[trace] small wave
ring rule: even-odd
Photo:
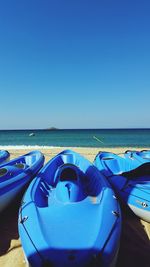
[[[32,145],[4,145],[2,146],[1,144],[0,149],[3,150],[16,150],[17,148],[17,150],[21,149],[19,150],[25,149],[23,150],[30,149],[34,149],[32,150],[41,149],[48,149],[59,148],[61,147],[51,146],[46,146]]]

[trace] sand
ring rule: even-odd
[[[117,267],[150,267],[150,224],[145,222],[141,220],[135,216],[125,207],[121,206],[123,219],[121,240],[120,243],[120,249],[117,263]],[[18,232],[18,212],[21,199],[22,198],[18,198],[6,211],[1,214],[0,227],[0,267],[24,267],[26,266]],[[99,149],[101,148],[71,148],[75,151],[78,152],[85,157],[91,161],[93,161],[96,155],[100,150],[105,151],[111,151],[117,153],[122,153],[126,150],[132,148],[117,148],[113,149],[107,148]],[[65,148],[51,148],[49,149],[41,149],[41,151],[45,156],[45,162],[46,162]],[[11,159],[17,157],[26,153],[32,149],[12,149],[8,151],[10,151],[11,155]],[[139,151],[143,148],[138,148]]]

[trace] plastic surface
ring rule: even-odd
[[[123,201],[125,203],[130,207],[135,214],[145,221],[150,222],[150,161],[148,161],[148,156],[150,154],[147,152],[126,151],[123,157],[121,157],[115,154],[107,152],[102,152],[97,155],[94,162],[95,166],[103,173],[114,189],[119,196]],[[145,160],[145,152],[147,156]],[[142,158],[140,155],[144,155]],[[139,158],[141,157],[141,160]]]
[[[150,150],[143,150],[141,151],[127,151],[127,153],[125,154],[127,158],[133,159],[139,161],[137,162],[143,163],[150,162]]]
[[[121,227],[121,217],[119,205],[112,190],[102,174],[87,160],[73,151],[67,150],[59,154],[45,165],[37,176],[30,185],[24,197],[22,206],[20,210],[19,219],[19,229],[22,245],[30,266],[59,266],[63,267],[76,266],[82,267],[87,266],[114,266],[118,252]]]
[[[7,150],[0,150],[0,164],[4,163],[5,161],[9,160],[10,154]]]
[[[43,165],[44,161],[44,157],[42,153],[38,151],[33,151],[29,153],[16,159],[14,159],[8,162],[1,165],[0,166],[0,211],[7,207],[7,206],[17,195],[24,187],[26,185],[30,182],[40,169]]]

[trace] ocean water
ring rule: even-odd
[[[150,147],[150,129],[86,129],[82,130],[77,130],[0,130],[0,147],[5,146],[40,146],[63,147],[95,147],[135,147],[133,146],[140,147]],[[30,136],[31,132],[35,134],[34,136]]]

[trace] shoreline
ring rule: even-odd
[[[132,147],[119,147],[115,148],[103,147],[104,148],[98,147],[67,147],[63,146],[65,147],[38,147],[37,150],[40,150],[45,156],[45,163],[57,154],[64,150],[69,149],[70,149],[80,154],[85,157],[90,161],[93,162],[95,158],[99,151],[105,151],[112,152],[118,154],[122,154],[127,150],[137,150],[139,151],[144,149],[143,147],[139,148],[135,147],[131,148]],[[35,149],[35,147],[23,147],[25,148],[20,147],[19,149],[17,148],[13,147],[10,149],[8,149],[10,153],[10,159],[20,156],[29,152]],[[150,147],[146,149],[149,149],[150,151]],[[11,156],[12,154],[12,158]]]
[[[117,146],[113,147],[107,146],[96,146],[94,147],[90,146],[84,147],[86,146],[81,147],[83,146],[51,146],[33,145],[0,145],[0,150],[4,149],[17,150],[22,150],[39,149],[63,149],[61,150],[68,149],[95,149],[106,150],[107,148],[107,151],[112,150],[110,151],[119,150],[124,150],[122,151],[131,150],[150,150],[150,146],[146,147],[140,146]]]
[[[143,221],[138,218],[125,208],[121,206],[123,222],[122,227],[122,232],[120,245],[120,249],[118,257],[118,261],[116,267],[138,267],[142,266],[144,267],[148,267],[150,262],[150,248],[149,244],[150,238],[150,224]],[[26,267],[25,262],[18,231],[18,212],[20,204],[21,198],[13,203],[8,209],[4,211],[0,221],[0,237],[1,235],[0,244],[0,266],[7,267],[11,266],[18,267]],[[120,147],[116,148],[100,147],[95,148],[91,147],[87,148],[83,147],[50,147],[46,148],[40,147],[40,151],[44,154],[45,158],[45,163],[57,154],[62,151],[66,149],[71,149],[79,153],[86,158],[92,162],[99,151],[107,151],[116,153],[121,154],[127,150],[141,150],[146,148],[128,147]],[[30,147],[24,147],[19,149],[13,146],[9,149],[10,155],[10,159],[20,156],[34,150]]]

